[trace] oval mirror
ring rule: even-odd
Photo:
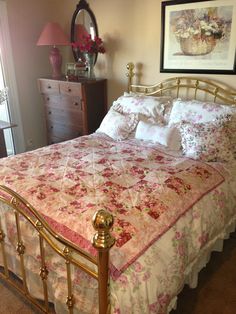
[[[96,19],[86,0],[79,0],[81,1],[77,4],[76,9],[72,17],[71,26],[71,43],[78,43],[83,41],[84,36],[88,35],[92,35],[91,36],[93,40],[95,36],[98,36],[98,29],[96,21]],[[72,46],[72,50],[75,61],[78,62],[79,59],[84,59],[83,55],[80,50],[79,47],[74,48]],[[97,54],[95,60],[94,64],[95,64],[97,59]]]

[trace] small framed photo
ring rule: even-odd
[[[173,0],[162,2],[162,38],[160,72],[166,72],[197,73],[236,74],[236,63],[235,59],[236,47],[236,0],[215,0],[211,1],[201,0]]]

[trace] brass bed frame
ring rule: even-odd
[[[92,256],[54,232],[48,224],[29,203],[18,194],[5,186],[0,185],[0,201],[10,207],[14,212],[17,235],[17,241],[16,252],[19,256],[20,264],[20,270],[22,283],[20,288],[15,282],[10,275],[10,270],[8,266],[8,260],[5,247],[5,234],[2,225],[0,216],[0,253],[3,259],[3,270],[0,274],[0,278],[5,280],[12,285],[40,310],[45,313],[50,313],[50,309],[47,280],[49,272],[45,262],[45,242],[59,255],[64,259],[66,267],[68,296],[65,301],[70,314],[73,314],[74,304],[74,300],[71,276],[71,265],[74,265],[94,278],[98,281],[99,314],[107,314],[110,312],[109,291],[109,251],[116,241],[110,232],[113,224],[113,216],[109,213],[103,210],[99,210],[94,214],[93,221],[95,232],[92,243],[98,252],[97,258]],[[153,85],[136,85],[131,83],[134,76],[134,64],[130,62],[127,66],[128,72],[128,91],[149,95],[163,95],[175,91],[175,97],[179,97],[181,89],[189,89],[193,90],[195,100],[200,92],[206,93],[212,96],[215,103],[218,100],[230,104],[236,104],[236,91],[229,88],[223,87],[216,83],[207,80],[194,77],[178,77],[170,78],[160,83]],[[29,292],[27,285],[26,271],[24,262],[25,246],[22,239],[20,217],[24,217],[37,231],[40,250],[41,262],[41,266],[39,270],[39,274],[41,278],[44,298],[43,303],[36,300]]]

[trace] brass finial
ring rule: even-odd
[[[94,214],[93,219],[93,226],[96,231],[97,231],[94,236],[93,239],[93,246],[97,249],[107,249],[111,248],[114,244],[115,243],[115,239],[110,233],[110,229],[112,228],[114,220],[112,215],[108,212],[104,210],[99,210]]]
[[[135,74],[134,71],[134,63],[130,62],[129,62],[126,67],[128,71],[128,73],[126,73],[126,74],[128,78],[128,92],[130,92],[132,83],[132,79]]]

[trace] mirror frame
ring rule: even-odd
[[[98,28],[95,16],[91,9],[90,9],[89,5],[86,0],[79,0],[81,1],[77,4],[76,9],[72,17],[71,24],[71,43],[75,42],[75,23],[77,16],[81,10],[85,10],[89,15],[94,26],[95,32],[95,36],[99,36],[98,33]],[[77,62],[77,56],[72,46],[72,51],[74,58],[75,62]],[[97,58],[97,54],[96,53],[94,64],[96,63]]]

